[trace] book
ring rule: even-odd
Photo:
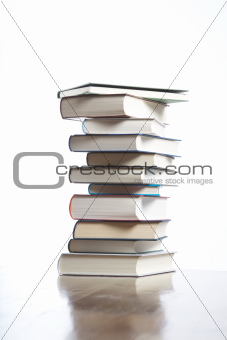
[[[103,84],[93,83],[89,83],[80,86],[64,90],[58,92],[58,98],[73,96],[77,96],[83,94],[125,94],[125,93],[164,102],[165,103],[179,102],[183,101],[183,102],[188,100],[185,94],[187,90],[156,88],[141,87],[131,86],[117,85]]]
[[[150,134],[165,137],[165,125],[155,119],[144,119],[122,118],[96,118],[94,119],[86,119],[83,121],[82,128],[84,133],[87,134],[139,134],[137,133],[146,134]]]
[[[70,97],[62,98],[60,104],[60,111],[63,118],[68,119],[66,118],[72,119],[80,117],[95,118],[101,117],[105,118],[106,117],[111,118],[117,117],[128,118],[132,117],[137,118],[154,118],[158,119],[161,123],[168,123],[167,119],[167,115],[166,111],[167,105],[162,103],[129,95],[81,95],[83,96]]]
[[[69,275],[63,275],[58,277],[58,286],[69,299],[69,305],[72,304],[73,312],[75,316],[75,304],[71,296],[71,292],[76,288],[77,292],[82,293],[83,299],[76,299],[78,303],[82,300],[81,306],[76,305],[79,310],[80,306],[82,311],[84,311],[84,296],[86,296],[89,301],[89,306],[91,306],[91,297],[93,296],[94,300],[93,301],[94,310],[96,313],[98,306],[103,312],[103,304],[97,305],[96,293],[100,294],[105,297],[107,293],[112,295],[110,296],[115,298],[116,307],[119,308],[119,302],[122,311],[124,307],[126,312],[128,312],[128,305],[125,307],[125,302],[122,298],[122,294],[124,295],[132,294],[133,296],[131,303],[134,304],[134,298],[140,297],[137,301],[136,309],[141,308],[141,311],[144,311],[144,306],[148,306],[148,308],[154,305],[154,292],[160,292],[156,296],[155,302],[156,301],[160,302],[158,298],[163,292],[167,293],[173,290],[173,272],[165,273],[160,275],[156,275],[140,277],[113,277],[109,276],[105,277],[101,276],[77,276],[76,281],[74,277]],[[103,301],[107,301],[109,303],[108,299],[103,298]],[[139,308],[138,303],[142,305]],[[85,317],[87,321],[86,314]]]
[[[164,238],[167,234],[166,230],[170,220],[166,219],[161,221],[131,221],[95,220],[90,221],[88,220],[81,220],[77,221],[74,227],[73,234],[73,238],[78,239],[97,239],[128,240],[155,240]]]
[[[93,152],[89,152],[87,155],[87,162],[88,166],[120,166],[137,167],[135,166],[142,167],[150,166],[161,168],[165,168],[170,165],[173,165],[174,161],[174,157],[159,154],[144,152],[120,152],[116,152],[112,151],[110,152],[99,152],[101,153]]]
[[[70,136],[69,143],[69,147],[71,151],[78,152],[88,152],[95,151],[100,152],[111,151],[134,151],[149,152],[163,154],[171,156],[176,157],[178,153],[178,148],[179,140],[160,137],[149,135],[139,134],[127,134],[123,135],[121,134],[107,135],[92,134],[88,135],[76,135]]]
[[[142,185],[136,184],[125,185],[121,184],[90,184],[88,188],[88,193],[92,195],[96,195],[100,194],[105,195],[136,195],[136,196],[140,195],[145,196],[160,196],[160,188],[161,190],[162,196],[169,196],[170,191],[172,187],[177,187],[177,185],[169,185],[147,184]]]
[[[69,208],[72,219],[105,220],[144,220],[161,220],[166,219],[167,197],[136,196],[124,195],[119,196],[115,195],[74,195],[71,199]]]
[[[174,271],[172,258],[175,252],[164,252],[159,252],[140,254],[109,254],[87,253],[74,253],[61,254],[58,264],[58,269],[59,275],[92,275],[115,276],[143,276],[161,273]]]
[[[71,239],[68,244],[68,248],[69,252],[74,253],[83,253],[83,252],[87,253],[91,252],[92,253],[125,253],[125,254],[153,252],[159,251],[163,251],[163,246],[161,240],[154,240],[150,241],[138,240],[126,240],[94,239],[89,239],[85,240],[77,239]]]
[[[76,166],[71,166],[69,170],[69,181],[72,183],[100,183],[108,184],[112,183],[121,184],[174,184],[178,183],[176,178],[177,172],[163,169],[158,169],[154,167],[145,168],[141,166],[133,167],[109,167],[97,166],[93,167],[87,166],[80,167]]]

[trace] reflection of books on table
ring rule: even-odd
[[[141,335],[141,331],[150,338],[151,333],[152,339],[161,340],[159,335],[165,321],[165,310],[161,299],[163,295],[168,294],[173,291],[172,280],[172,276],[176,273],[162,273],[164,274],[143,277],[139,278],[104,277],[72,276],[58,276],[58,288],[61,295],[66,299],[70,309],[70,316],[76,330],[82,340],[90,339],[92,333],[94,339],[107,340],[116,340],[119,330],[121,339],[128,339],[130,334],[136,339]],[[99,331],[96,338],[97,328]],[[157,338],[153,336],[157,333]]]

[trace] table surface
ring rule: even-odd
[[[43,274],[38,279],[29,273],[21,273],[19,268],[12,271],[7,267],[1,267],[0,298],[0,337],[6,339],[22,339],[43,340],[47,339],[116,340],[126,339],[145,340],[193,339],[218,340],[227,338],[227,272],[205,271],[180,271],[141,278],[122,278],[57,276],[56,268],[50,269],[39,284]]]

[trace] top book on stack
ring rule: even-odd
[[[129,94],[162,102],[165,103],[179,102],[183,101],[187,101],[186,97],[185,92],[189,92],[187,90],[156,88],[141,87],[131,86],[117,85],[103,84],[93,83],[89,83],[84,85],[57,92],[58,98],[62,98],[66,97],[75,96],[86,94]]]
[[[60,110],[63,118],[76,119],[80,117],[97,118],[105,117],[112,118],[145,118],[156,119],[162,123],[166,124],[167,123],[166,111],[167,103],[174,102],[186,101],[185,91],[179,90],[158,89],[133,87],[128,87],[112,85],[106,85],[90,84],[90,86],[84,86],[59,92],[58,95],[61,99]],[[96,93],[94,95],[94,89],[96,89]],[[82,90],[84,94],[80,94]]]

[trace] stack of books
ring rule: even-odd
[[[86,119],[82,122],[83,134],[71,136],[69,140],[69,147],[72,152],[87,152],[87,167],[71,166],[69,175],[70,183],[89,183],[88,195],[75,194],[70,201],[70,213],[73,219],[78,220],[73,231],[73,236],[68,245],[69,253],[61,254],[58,265],[59,275],[142,276],[174,271],[173,260],[174,252],[167,251],[162,241],[167,235],[166,230],[169,220],[167,214],[167,202],[171,186],[163,184],[166,176],[166,167],[174,164],[174,160],[178,155],[179,140],[165,137],[167,119],[168,103],[186,101],[186,91],[98,84],[93,83],[59,92],[61,116],[65,119]]]

